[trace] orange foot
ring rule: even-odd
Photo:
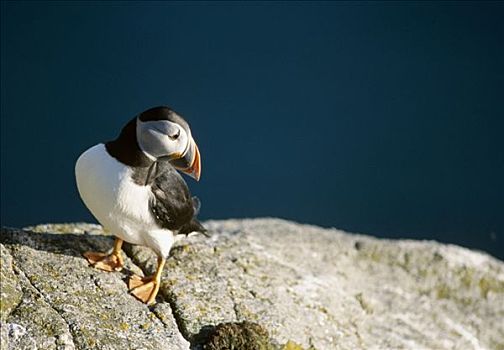
[[[134,296],[139,300],[149,305],[153,304],[158,293],[159,289],[160,282],[160,278],[156,278],[156,275],[151,276],[147,277],[142,277],[134,275],[129,278],[128,283],[128,288],[130,289],[130,293]]]
[[[83,255],[93,267],[106,271],[111,272],[116,271],[120,271],[124,265],[123,260],[120,253],[121,252],[108,254],[95,252],[87,252],[83,254]]]

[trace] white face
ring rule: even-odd
[[[178,157],[182,157],[187,151],[189,149],[191,137],[190,130],[188,134],[180,125],[166,120],[142,122],[140,119],[137,119],[137,139],[140,147],[150,158],[171,157],[178,155]]]

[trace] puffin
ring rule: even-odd
[[[199,181],[201,173],[201,159],[198,147],[192,135],[190,127],[183,117],[167,106],[159,106],[147,110],[134,117],[124,126],[116,139],[93,146],[80,155],[75,166],[76,183],[81,199],[96,219],[104,228],[116,237],[111,253],[87,252],[83,254],[91,266],[109,272],[122,270],[124,263],[121,253],[121,248],[124,241],[132,244],[147,246],[155,252],[158,258],[155,275],[144,277],[135,275],[129,276],[128,285],[131,294],[141,301],[149,305],[154,303],[160,286],[162,271],[173,244],[178,237],[194,232],[206,233],[205,229],[196,217],[200,207],[200,202],[196,197],[192,197],[187,185],[179,172],[186,174]]]

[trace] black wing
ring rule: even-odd
[[[157,223],[160,227],[176,231],[180,234],[187,234],[194,231],[204,232],[205,230],[201,224],[195,218],[196,212],[195,208],[199,205],[199,200],[193,200],[186,183],[180,174],[166,161],[158,161],[149,172],[145,183],[151,185],[151,189],[154,195],[149,203],[151,211]]]

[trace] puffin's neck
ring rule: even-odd
[[[124,164],[133,167],[148,167],[152,165],[153,161],[148,157],[145,154],[139,147],[136,134],[136,122],[137,118],[135,117],[123,128],[119,136],[114,140],[105,143],[106,151],[113,157]]]

